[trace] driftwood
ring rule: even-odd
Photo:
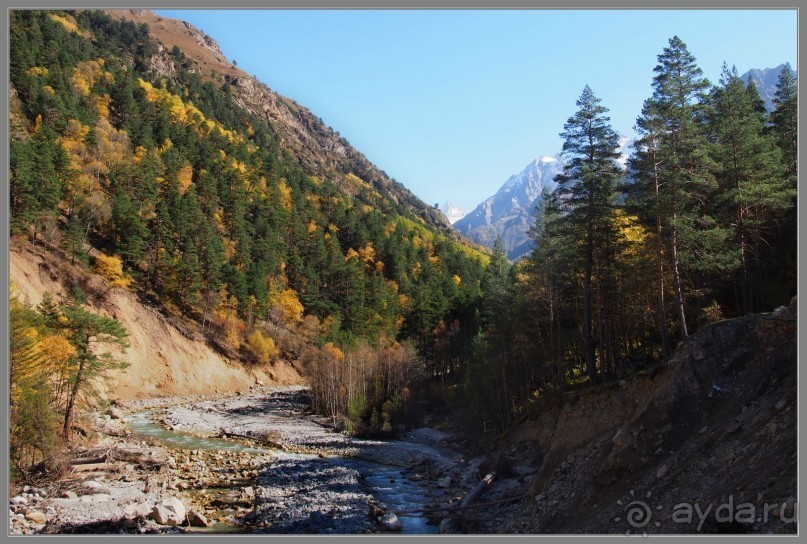
[[[458,505],[449,505],[427,508],[423,508],[404,510],[393,510],[394,514],[415,513],[450,512],[457,513],[476,506],[483,506],[500,502],[509,502],[513,500],[522,498],[524,497],[513,497],[505,499],[502,501],[494,501],[476,505],[472,505],[483,493],[489,489],[496,477],[496,472],[491,472],[484,477],[468,494]]]
[[[108,457],[106,453],[102,455],[97,457],[89,458],[78,458],[72,461],[71,465],[78,465],[95,464],[102,463],[106,462]]]
[[[469,506],[491,486],[496,477],[496,472],[490,472],[482,479],[460,503],[459,509],[462,510]]]
[[[284,450],[283,444],[266,437],[253,436],[229,432],[222,428],[221,428],[216,436],[219,438],[240,438],[262,443],[277,449]]]

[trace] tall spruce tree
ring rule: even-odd
[[[618,135],[609,124],[610,118],[604,115],[608,111],[587,84],[576,104],[579,109],[564,125],[562,154],[565,160],[563,172],[556,177],[561,204],[567,220],[574,230],[581,247],[580,261],[583,269],[583,321],[582,326],[586,365],[592,382],[597,380],[595,345],[592,330],[593,315],[592,308],[592,287],[595,257],[608,233],[614,202],[614,193],[616,182],[621,173],[616,161],[618,157]]]
[[[658,198],[648,198],[644,200],[657,207],[662,233],[667,250],[674,287],[676,312],[681,337],[688,335],[685,307],[682,265],[686,260],[697,267],[697,257],[707,255],[706,251],[697,251],[681,242],[693,245],[710,240],[703,231],[696,232],[696,220],[700,211],[697,204],[708,201],[708,194],[714,189],[706,157],[707,142],[705,132],[703,110],[704,93],[710,86],[683,41],[675,35],[658,57],[659,64],[654,68],[653,95],[636,124],[647,137],[651,124],[654,134],[651,146],[643,145],[636,151],[639,156],[649,153],[653,155],[650,162],[656,170],[652,175],[657,177]],[[706,216],[704,223],[712,228],[714,222]]]
[[[771,115],[772,130],[776,138],[777,143],[782,151],[787,167],[787,173],[795,179],[797,168],[798,151],[797,140],[798,119],[797,114],[797,80],[790,67],[786,64],[779,75],[776,94],[774,100],[775,108]]]

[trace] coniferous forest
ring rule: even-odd
[[[470,244],[449,228],[430,220],[353,170],[315,174],[288,149],[269,123],[239,105],[231,86],[200,74],[179,48],[163,52],[144,25],[118,20],[96,10],[71,12],[12,11],[10,33],[10,222],[12,239],[58,252],[105,277],[111,286],[130,290],[165,314],[192,322],[217,347],[245,365],[271,365],[282,358],[299,364],[311,384],[314,409],[351,433],[391,437],[419,398],[448,405],[466,432],[503,431],[541,395],[616,381],[669,358],[683,339],[710,324],[787,304],[796,291],[797,96],[795,75],[786,68],[779,79],[774,111],[767,112],[753,83],[745,84],[729,64],[718,82],[707,82],[686,44],[674,36],[647,72],[652,91],[643,104],[626,170],[618,165],[618,137],[595,90],[585,86],[561,133],[563,166],[557,191],[543,194],[530,234],[537,248],[521,262],[509,263],[499,240],[491,252]],[[127,334],[114,319],[91,313],[80,287],[65,301],[48,300],[35,307],[15,294],[12,282],[10,342],[12,463],[19,475],[40,462],[55,463],[76,411],[90,405],[96,379],[127,364],[103,347],[125,347]]]

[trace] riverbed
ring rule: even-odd
[[[232,530],[242,528],[250,532],[339,534],[378,532],[386,527],[368,514],[372,511],[397,512],[403,534],[437,533],[437,525],[417,511],[449,500],[452,475],[462,461],[461,455],[446,445],[448,434],[426,429],[410,433],[407,439],[386,441],[357,439],[335,431],[309,412],[308,390],[299,386],[252,391],[247,395],[187,403],[133,413],[129,417],[129,427],[135,433],[180,451],[189,451],[191,457],[207,452],[224,459],[230,456],[255,456],[256,475],[245,485],[237,473],[232,475],[234,488],[230,490],[231,516],[219,511],[213,514]],[[180,469],[198,467],[197,460],[183,457]],[[218,484],[219,493],[227,492],[226,477]],[[194,489],[202,482],[191,482]]]
[[[354,534],[394,531],[411,534],[436,533],[442,512],[435,507],[458,502],[476,473],[451,441],[451,434],[428,428],[412,429],[396,440],[361,440],[333,430],[326,420],[310,413],[308,390],[300,387],[253,387],[248,393],[232,396],[150,399],[117,405],[88,417],[92,435],[72,445],[67,473],[58,478],[45,478],[39,485],[12,490],[9,531],[13,534],[47,534],[240,533],[283,533]],[[182,513],[174,522],[160,522],[156,509],[178,500]]]

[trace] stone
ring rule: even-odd
[[[30,521],[37,524],[42,524],[46,523],[47,519],[46,515],[40,511],[35,510],[27,513],[25,517]]]
[[[147,502],[143,502],[139,503],[132,503],[124,507],[124,512],[127,518],[133,519],[139,517],[145,517],[149,515],[152,510],[151,505]]]
[[[438,487],[445,488],[447,488],[451,486],[451,477],[449,476],[445,476],[447,477],[440,478],[437,482]]]
[[[698,431],[700,435],[704,433],[708,430],[708,426],[704,426]]]
[[[775,408],[777,411],[781,411],[786,407],[787,403],[784,399],[782,399],[775,404]]]
[[[664,464],[657,470],[656,475],[657,478],[663,478],[667,473],[669,469],[668,465]]]
[[[103,486],[99,483],[98,482],[93,480],[88,480],[90,481],[87,481],[82,484],[84,488],[89,490],[92,491],[96,491],[100,490]]]
[[[168,458],[166,462],[169,467],[172,468],[176,468],[177,464],[176,458],[172,456],[168,457]]]
[[[453,519],[447,517],[442,520],[439,526],[439,534],[454,534],[458,532],[458,529]]]
[[[186,514],[186,510],[184,505],[180,500],[173,497],[169,497],[164,499],[159,503],[153,507],[149,517],[158,523],[164,525],[169,525],[173,526],[182,524],[185,520]]]
[[[195,511],[190,511],[188,517],[189,525],[195,527],[209,527],[210,523],[206,517],[202,514]]]
[[[381,517],[379,521],[384,529],[395,532],[402,531],[402,525],[396,514],[392,513],[388,513]]]
[[[250,486],[246,486],[248,487],[244,487],[243,490],[244,495],[249,496],[253,496],[255,493],[254,488]]]
[[[612,443],[619,448],[623,448],[627,446],[631,443],[632,439],[631,433],[630,433],[624,429],[620,429],[612,439]]]
[[[14,505],[27,505],[28,501],[25,497],[21,496],[16,496],[10,499],[10,503]]]
[[[728,426],[726,430],[727,434],[731,435],[736,433],[740,428],[742,423],[738,422],[734,422]]]
[[[116,420],[120,420],[124,419],[124,415],[122,411],[117,407],[113,406],[111,407],[110,407],[107,413],[110,417],[111,418]]]

